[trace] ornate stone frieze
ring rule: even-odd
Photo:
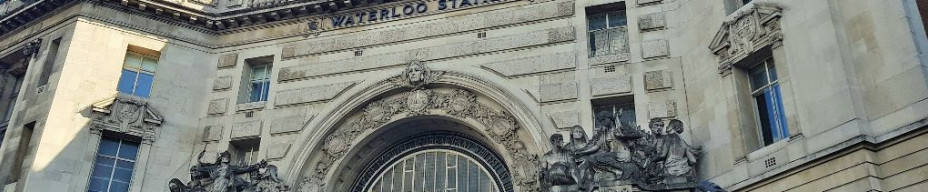
[[[683,131],[683,124],[679,120],[671,119],[666,127],[660,118],[653,118],[649,124],[651,133],[626,123],[619,121],[620,114],[600,113],[596,115],[597,126],[594,135],[588,139],[583,127],[576,126],[571,129],[568,143],[563,143],[564,137],[560,134],[553,134],[550,139],[553,149],[542,157],[544,164],[542,164],[541,181],[544,190],[550,192],[597,191],[631,191],[633,187],[648,191],[692,190],[697,188],[696,173],[698,158],[701,148],[691,146],[679,136]]]
[[[325,184],[324,178],[337,160],[344,158],[351,147],[351,143],[363,132],[381,127],[392,120],[415,116],[428,115],[444,115],[473,120],[482,124],[486,135],[496,144],[503,146],[513,159],[510,169],[512,173],[514,184],[519,186],[526,191],[537,191],[538,163],[537,155],[528,153],[522,138],[516,132],[521,129],[519,124],[512,115],[495,109],[490,106],[477,101],[479,96],[467,90],[445,88],[437,89],[428,87],[429,84],[438,81],[445,72],[427,69],[421,62],[411,62],[403,74],[387,80],[399,88],[405,87],[411,89],[405,92],[384,97],[378,100],[372,101],[363,107],[360,115],[349,120],[327,137],[322,148],[322,158],[313,166],[314,172],[312,177],[306,178],[301,182],[301,192],[317,192],[323,189],[321,185]]]
[[[732,19],[724,22],[708,48],[718,57],[719,63],[719,73],[723,75],[729,74],[733,64],[745,58],[756,51],[768,46],[777,46],[782,41],[783,37],[780,24],[781,12],[781,8],[772,5],[760,3],[755,3],[750,8],[736,13]]]
[[[142,138],[146,142],[153,142],[156,138],[158,132],[157,128],[162,124],[163,120],[162,116],[145,101],[127,96],[119,96],[98,102],[92,105],[92,111],[91,116],[92,122],[90,127],[92,132],[99,134],[100,131],[104,130],[122,133]]]

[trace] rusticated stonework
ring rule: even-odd
[[[521,127],[513,116],[503,111],[499,111],[488,105],[478,102],[478,95],[467,90],[446,88],[436,89],[426,87],[425,85],[438,80],[444,72],[431,70],[418,62],[411,62],[404,74],[388,79],[397,87],[413,88],[408,91],[384,97],[378,100],[373,101],[362,107],[361,115],[348,121],[338,129],[326,137],[322,150],[324,154],[320,161],[313,165],[313,177],[305,178],[301,183],[301,192],[317,192],[322,190],[319,186],[324,183],[324,177],[329,173],[330,169],[337,160],[344,158],[352,147],[352,142],[363,132],[373,129],[377,129],[394,119],[425,115],[446,115],[464,119],[470,119],[481,123],[485,129],[485,134],[495,143],[503,146],[513,159],[511,171],[515,185],[519,185],[523,190],[532,191],[537,191],[538,166],[540,162],[535,154],[529,154],[521,137],[516,133]]]
[[[780,24],[781,8],[771,5],[758,3],[754,3],[752,8],[736,13],[734,18],[723,23],[709,47],[718,58],[719,64],[718,70],[723,76],[729,74],[733,64],[748,56],[754,52],[768,46],[777,46],[782,41],[783,37]]]
[[[136,136],[142,138],[144,142],[153,142],[156,138],[158,129],[155,129],[162,124],[163,120],[162,116],[145,101],[127,96],[117,96],[117,97],[104,100],[96,103],[92,105],[92,111],[91,115],[92,121],[90,129],[95,133],[105,130]]]

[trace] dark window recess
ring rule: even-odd
[[[589,57],[595,57],[604,55],[623,54],[628,53],[627,24],[627,19],[625,9],[624,2],[618,2],[609,4],[590,7],[586,7],[588,25],[589,49]]]
[[[51,42],[46,55],[45,60],[43,64],[38,84],[38,86],[44,86],[48,84],[48,81],[53,69],[54,65],[56,61],[59,50],[61,38],[57,38]]]
[[[31,141],[33,134],[34,128],[36,123],[34,121],[23,126],[22,131],[15,155],[15,160],[12,168],[13,170],[11,173],[10,179],[6,184],[17,182],[22,174],[23,166],[25,158],[28,154],[29,146],[31,145]]]
[[[486,32],[480,32],[477,34],[478,38],[486,38],[486,34],[487,36]]]
[[[599,119],[604,117],[611,120],[613,125],[617,125],[621,122],[622,124],[632,126],[636,125],[634,100],[632,96],[622,96],[618,97],[598,99],[591,101],[594,117],[594,127],[602,127],[604,122],[599,122]]]
[[[354,56],[362,56],[363,54],[363,50],[355,50],[354,52]]]

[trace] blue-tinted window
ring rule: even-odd
[[[117,88],[119,92],[135,95],[141,97],[148,98],[150,95],[152,85],[157,67],[157,60],[152,56],[148,56],[132,52],[128,52],[125,57],[123,69]]]
[[[250,77],[250,83],[249,102],[267,101],[268,94],[270,83],[270,79],[271,65],[262,65],[258,66],[252,66]]]
[[[769,145],[789,137],[788,126],[786,122],[786,117],[784,112],[780,90],[777,79],[773,61],[772,59],[768,59],[750,70],[749,73],[751,83],[752,95],[754,97],[757,114],[758,125],[761,133],[760,136],[764,145]]]
[[[106,137],[102,137],[92,170],[88,192],[127,192],[131,183],[133,171],[138,153],[138,143],[136,142]]]
[[[618,9],[616,10],[609,10],[604,12],[587,15],[588,27],[590,57],[594,57],[604,55],[610,55],[620,53],[627,53],[627,18],[625,10]]]

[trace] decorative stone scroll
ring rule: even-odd
[[[111,131],[139,137],[143,139],[143,142],[152,142],[156,139],[157,129],[162,124],[163,120],[162,116],[145,101],[127,96],[119,96],[108,99],[92,104],[91,121],[90,129],[92,133],[99,134],[103,130]]]
[[[783,38],[780,24],[781,12],[781,8],[771,5],[758,2],[753,4],[753,7],[736,13],[732,20],[725,21],[708,48],[719,58],[719,73],[724,76],[730,73],[733,64],[747,57],[752,53],[768,46],[779,46]]]
[[[371,102],[362,108],[361,115],[348,121],[328,136],[324,142],[322,158],[312,167],[314,171],[311,177],[302,179],[300,192],[319,192],[323,190],[324,178],[337,160],[344,158],[351,147],[351,141],[355,140],[361,133],[371,129],[377,129],[393,119],[425,115],[447,115],[464,119],[474,120],[485,126],[485,132],[492,142],[503,146],[512,158],[510,170],[513,178],[514,185],[520,186],[523,191],[538,191],[538,166],[540,162],[535,154],[529,154],[521,137],[515,132],[521,128],[514,117],[504,111],[498,111],[476,100],[479,96],[467,90],[459,89],[432,89],[426,85],[438,81],[445,72],[427,69],[421,62],[410,62],[403,74],[387,80],[397,87],[406,87],[411,89],[405,92],[385,97]]]
[[[594,129],[596,133],[588,140],[587,135],[582,127],[576,126],[571,129],[568,143],[563,143],[564,137],[560,134],[553,134],[550,139],[553,149],[542,157],[544,164],[542,164],[541,181],[544,191],[553,192],[596,191],[630,191],[634,187],[647,191],[656,191],[693,190],[698,188],[696,180],[696,170],[700,148],[691,146],[682,139],[680,135],[683,131],[683,123],[676,119],[671,119],[666,127],[660,118],[653,118],[649,124],[651,133],[619,120],[621,111],[617,116],[612,113],[600,113],[596,115],[597,127]]]

